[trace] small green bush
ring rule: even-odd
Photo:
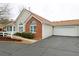
[[[21,33],[15,33],[14,35],[20,36],[26,38],[33,39],[34,38],[34,34],[29,32],[23,32]]]
[[[32,33],[26,32],[22,32],[22,37],[32,39],[34,38],[34,34]]]
[[[22,34],[18,32],[13,35],[19,36],[23,35]]]

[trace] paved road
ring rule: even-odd
[[[46,39],[39,42],[35,43],[31,45],[21,44],[11,43],[7,42],[9,43],[1,43],[0,41],[0,56],[79,56],[79,38],[71,37],[65,37],[57,36],[53,36],[51,37]]]

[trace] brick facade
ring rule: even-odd
[[[33,17],[26,23],[25,27],[25,31],[28,32],[30,32],[30,25],[31,21],[34,21],[32,20],[36,21],[36,32],[34,36],[34,39],[38,40],[42,39],[42,26],[41,22],[36,19]]]

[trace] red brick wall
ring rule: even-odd
[[[30,32],[30,25],[31,21],[34,21],[32,20],[36,21],[36,33],[34,35],[34,39],[38,40],[42,39],[42,26],[41,22],[36,19],[32,17],[26,24],[25,29],[26,32]]]

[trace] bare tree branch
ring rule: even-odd
[[[8,3],[0,3],[0,24],[7,24],[9,21],[10,12],[11,8],[10,8]]]
[[[11,8],[10,10],[9,5],[10,4],[5,3],[0,3],[0,19],[5,18],[9,18]]]

